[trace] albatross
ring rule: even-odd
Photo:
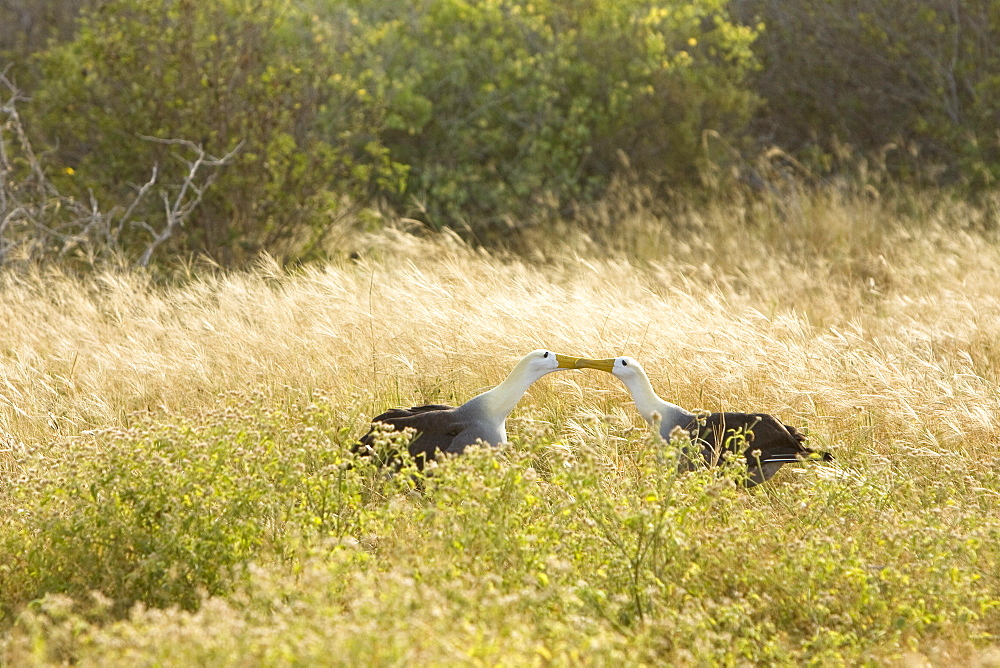
[[[506,419],[532,383],[549,373],[559,370],[577,368],[580,358],[560,354],[540,348],[525,355],[500,384],[457,407],[439,404],[391,409],[373,418],[372,427],[361,439],[354,451],[372,453],[380,431],[402,431],[409,427],[417,433],[407,448],[421,470],[426,462],[435,459],[438,452],[460,454],[468,446],[480,441],[493,446],[507,442]]]
[[[783,423],[772,415],[764,413],[718,412],[700,416],[677,405],[664,400],[656,394],[645,371],[639,362],[629,356],[598,360],[583,358],[577,362],[577,368],[592,368],[608,372],[620,379],[629,392],[640,415],[652,426],[658,415],[660,436],[669,441],[674,428],[681,428],[690,435],[692,443],[701,447],[700,454],[705,464],[711,466],[724,463],[723,452],[728,451],[745,456],[748,472],[747,487],[752,487],[770,479],[783,464],[816,459],[832,461],[832,454],[812,450],[804,445],[805,437],[794,427]],[[690,463],[681,462],[680,468],[690,467]],[[744,443],[745,447],[742,453],[735,452]]]

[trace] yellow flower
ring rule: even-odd
[[[688,41],[688,45],[691,47],[695,47],[697,45],[698,41],[695,37],[691,37]]]
[[[71,176],[75,174],[75,170],[71,167],[66,167],[63,171],[64,171],[64,173]]]

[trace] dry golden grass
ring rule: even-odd
[[[814,479],[856,481],[852,514],[865,520],[920,516],[913,506],[891,508],[895,488],[918,505],[921,485],[954,487],[936,494],[943,509],[958,503],[983,517],[982,532],[1000,515],[988,509],[998,491],[981,487],[1000,464],[1000,241],[961,206],[915,201],[905,218],[889,203],[824,194],[763,204],[730,204],[662,216],[623,203],[593,212],[588,235],[567,228],[523,240],[534,252],[518,257],[472,250],[449,236],[423,239],[390,229],[353,241],[360,258],[287,271],[266,258],[251,272],[227,272],[205,267],[163,285],[140,273],[109,273],[81,279],[54,271],[0,275],[0,470],[12,474],[32,455],[59,459],[63,445],[87,430],[128,427],[147,413],[160,422],[213,410],[227,391],[259,391],[268,405],[293,407],[313,389],[332,407],[334,423],[356,437],[372,415],[391,405],[463,401],[500,380],[519,356],[536,347],[599,358],[626,353],[642,360],[661,396],[692,409],[768,411],[807,429],[814,446],[836,453],[834,465],[783,469],[771,486],[788,485],[793,492],[742,496],[732,521],[751,516],[797,541],[813,535],[819,523],[835,525],[844,487],[827,495],[810,520],[793,497]],[[515,442],[532,442],[544,434],[550,451],[600,450],[609,488],[635,476],[643,426],[617,381],[600,372],[574,371],[550,375],[530,389],[508,427]],[[317,640],[316,657],[336,648],[359,652],[381,651],[381,661],[418,660],[449,662],[474,645],[486,662],[532,657],[537,639],[506,627],[484,640],[482,626],[464,625],[431,650],[413,644],[416,632],[395,628],[391,644],[381,647],[363,624],[341,638]],[[406,555],[427,551],[415,508],[391,502],[387,511],[406,518],[370,552],[389,560],[387,585],[371,574],[346,587],[354,595],[383,585],[387,596],[417,597],[446,607],[468,591],[406,580]],[[149,649],[160,632],[203,637],[213,625],[254,624],[230,609],[250,605],[218,598],[192,618],[183,613],[134,613],[134,626],[112,627],[110,645]],[[607,650],[605,660],[701,657],[658,648],[656,625],[619,636],[620,627],[587,618]],[[916,636],[915,655],[971,660],[988,641],[961,638],[945,623],[940,635]],[[888,648],[864,645],[838,657],[900,658],[895,639]],[[431,609],[414,621],[439,635],[451,627]],[[723,525],[734,544],[757,539],[752,521],[744,528]],[[875,529],[839,526],[850,542],[874,536]],[[279,567],[258,585],[292,588]],[[586,640],[566,630],[567,662]],[[818,645],[791,650],[789,661],[821,655]],[[311,613],[349,614],[325,597]],[[868,516],[859,510],[870,494],[884,505]],[[975,569],[984,586],[997,585],[999,573]],[[284,624],[313,624],[280,612]],[[501,619],[505,604],[498,593],[495,614]],[[326,565],[307,577],[326,578]]]
[[[609,243],[567,234],[538,241],[539,260],[498,257],[468,249],[452,239],[423,240],[390,231],[366,240],[363,259],[287,272],[266,259],[252,272],[193,271],[193,277],[163,287],[142,274],[106,274],[82,279],[53,272],[2,275],[0,425],[9,440],[44,444],[49,436],[126,423],[130,412],[149,409],[177,410],[212,405],[220,391],[249,387],[280,394],[284,386],[325,389],[354,410],[357,428],[384,406],[434,400],[461,401],[500,379],[518,356],[535,347],[599,356],[630,354],[643,360],[662,395],[691,408],[767,410],[811,425],[815,437],[834,447],[864,442],[883,455],[899,445],[980,456],[997,433],[997,382],[1000,377],[1000,247],[987,235],[965,231],[957,221],[926,219],[907,225],[879,205],[821,199],[797,215],[728,207],[665,221],[640,211],[608,232]],[[535,388],[515,416],[546,412],[570,419],[593,412],[631,414],[619,385],[598,373],[572,372],[551,376]]]

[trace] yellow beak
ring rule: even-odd
[[[579,368],[580,358],[556,353],[555,356],[558,363],[557,369],[570,369]]]
[[[596,360],[598,359],[579,358],[576,363],[576,368],[590,368],[600,370],[611,373],[614,367],[615,358],[604,359]]]

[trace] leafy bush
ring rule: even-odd
[[[314,403],[298,406],[298,417],[264,408],[256,397],[238,397],[229,407],[162,425],[149,420],[130,429],[101,431],[73,442],[54,477],[44,474],[49,465],[42,461],[6,492],[5,507],[18,508],[18,515],[5,518],[0,546],[8,565],[0,575],[4,593],[3,610],[47,592],[78,596],[95,589],[111,599],[120,613],[137,600],[153,606],[195,606],[203,594],[227,592],[243,565],[265,553],[281,553],[294,535],[340,535],[363,500],[360,489],[373,474],[367,467],[347,467],[338,444],[343,435],[329,424],[329,412]]]
[[[121,201],[130,198],[132,185],[146,182],[155,163],[167,183],[181,183],[187,167],[171,156],[171,146],[149,141],[143,137],[188,140],[219,156],[241,144],[241,151],[206,197],[199,216],[188,229],[184,247],[205,250],[224,259],[237,259],[296,236],[298,242],[323,233],[344,207],[343,197],[366,198],[373,189],[390,192],[399,188],[406,170],[391,161],[375,136],[382,122],[377,104],[360,92],[362,85],[352,77],[351,16],[345,9],[335,20],[323,21],[281,0],[226,0],[204,4],[187,0],[112,0],[83,15],[75,39],[39,55],[44,79],[33,100],[41,124],[37,131],[55,146],[62,166],[73,170],[72,181],[81,195],[91,188]],[[137,227],[138,244],[148,242]]]
[[[464,225],[479,234],[498,221],[598,196],[624,163],[638,174],[692,184],[705,160],[701,134],[711,128],[736,144],[755,103],[742,81],[755,64],[749,47],[756,34],[729,21],[723,0],[698,0],[661,6],[637,0],[618,2],[532,3],[522,0],[434,0],[414,5],[358,1],[291,6],[277,0],[227,0],[209,4],[180,0],[113,0],[83,14],[75,39],[40,53],[41,83],[33,97],[39,132],[57,152],[59,169],[75,171],[60,187],[74,187],[82,199],[89,188],[122,202],[157,164],[166,183],[181,183],[184,171],[167,146],[143,138],[188,140],[214,155],[223,155],[242,142],[240,152],[205,197],[182,245],[233,260],[291,239],[301,245],[323,234],[348,201],[366,204],[385,198],[436,225]],[[144,232],[138,225],[133,233],[139,245]]]
[[[756,33],[729,21],[725,1],[705,0],[671,3],[579,1],[557,2],[433,0],[415,5],[361,2],[362,13],[385,27],[366,48],[385,77],[390,123],[384,142],[394,158],[410,166],[412,176],[406,194],[421,203],[423,216],[440,225],[463,221],[477,232],[506,217],[525,217],[538,210],[596,197],[626,165],[640,175],[689,184],[696,182],[703,160],[702,133],[712,128],[736,143],[755,104],[742,82],[755,63],[750,47]]]
[[[161,191],[163,208],[159,216],[136,219],[153,186],[160,186],[155,168],[148,182],[138,188],[131,203],[104,210],[92,192],[87,201],[63,194],[53,181],[59,179],[46,157],[35,152],[19,111],[24,99],[21,92],[4,73],[0,74],[0,193],[0,265],[16,262],[27,264],[59,258],[63,263],[92,268],[98,264],[119,264],[125,257],[125,251],[141,249],[134,236],[137,229],[149,234],[135,263],[147,267],[158,248],[180,232],[218,175],[218,171],[232,160],[235,151],[220,158],[207,155],[204,149],[184,140],[170,140],[158,142],[190,151],[184,160],[188,167],[187,173],[171,194]],[[71,176],[75,171],[65,167],[62,175]]]
[[[185,417],[164,414],[126,431],[100,433],[79,441],[64,460],[41,462],[3,495],[5,507],[19,510],[0,522],[1,582],[6,612],[20,611],[4,643],[5,658],[46,657],[49,662],[135,660],[135,651],[155,663],[204,663],[221,656],[235,665],[279,656],[308,663],[330,656],[389,663],[417,655],[444,659],[458,651],[483,658],[609,656],[634,662],[797,663],[814,658],[851,663],[959,637],[979,643],[1000,628],[1000,602],[996,598],[996,529],[985,520],[996,512],[978,490],[996,487],[998,469],[946,463],[935,480],[820,475],[815,467],[800,478],[746,492],[712,469],[677,475],[677,445],[646,438],[621,439],[612,458],[608,441],[570,450],[537,433],[510,449],[476,448],[417,472],[385,476],[359,462],[343,467],[344,435],[323,398],[275,399],[232,394],[223,409]],[[136,599],[160,609],[133,608],[127,621],[113,624]],[[253,577],[231,577],[247,564]]]
[[[753,86],[767,101],[758,118],[757,136],[768,137],[800,156],[814,156],[811,165],[830,168],[844,146],[867,155],[884,154],[895,174],[934,183],[962,179],[976,186],[992,185],[1000,173],[1000,141],[995,132],[1000,116],[997,73],[1000,69],[1000,6],[990,0],[937,0],[915,3],[904,0],[879,1],[735,0],[736,12],[747,22],[762,21],[765,27],[754,48],[764,66]]]
[[[656,199],[678,187],[725,188],[733,170],[762,146],[778,145],[782,163],[826,172],[875,161],[879,171],[934,185],[961,182],[976,188],[992,185],[1000,171],[998,124],[1000,13],[988,0],[913,2],[824,2],[752,0],[619,1],[425,0],[421,2],[237,0],[198,4],[190,0],[113,0],[85,3],[74,37],[39,52],[29,123],[37,147],[50,147],[58,191],[88,203],[92,192],[104,211],[127,207],[156,164],[160,193],[173,202],[190,168],[190,154],[176,155],[181,144],[218,157],[240,147],[169,248],[208,252],[223,262],[251,259],[261,250],[307,254],[354,208],[386,204],[434,227],[450,226],[481,242],[505,241],[512,227],[550,222],[554,214],[586,207],[624,175],[642,183]],[[162,211],[162,197],[148,197],[118,243],[137,256],[150,244],[148,219]],[[77,5],[59,5],[60,36]],[[147,138],[186,140],[192,144],[165,143]]]
[[[12,62],[23,67],[22,71],[13,74],[28,74],[27,57],[31,54],[45,48],[50,39],[65,40],[72,36],[75,21],[83,7],[95,5],[95,0],[50,0],[46,2],[36,2],[32,0],[3,0],[0,4],[0,62]]]

